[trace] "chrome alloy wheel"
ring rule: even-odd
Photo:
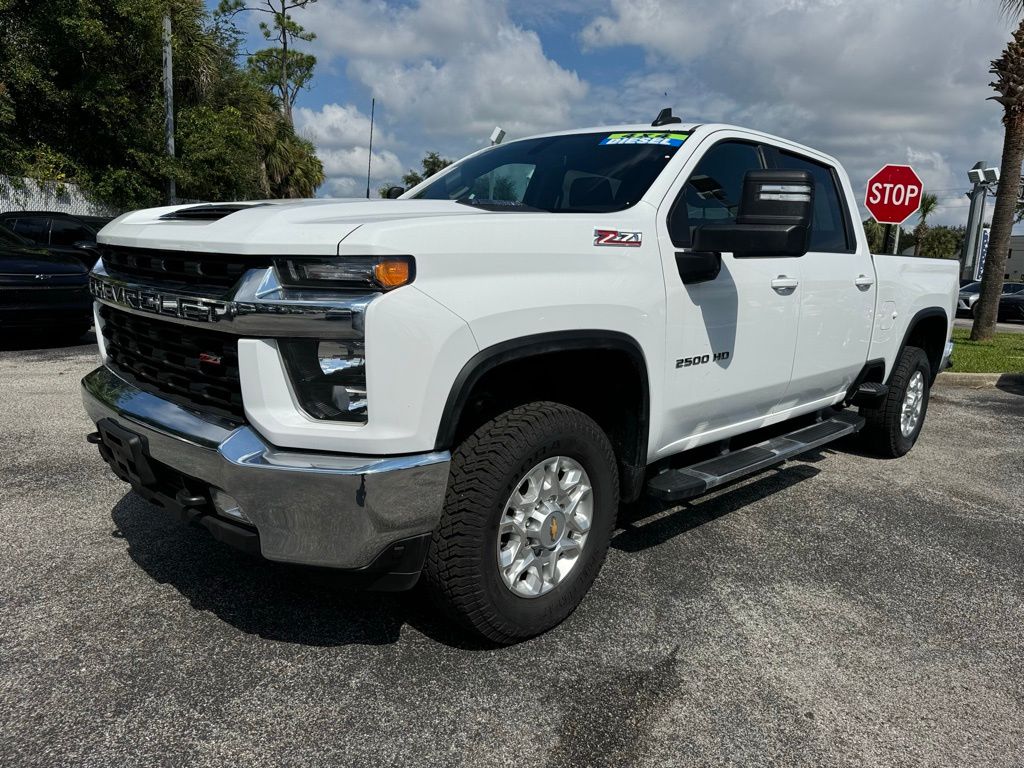
[[[591,527],[593,504],[592,487],[587,473],[579,463],[569,457],[555,456],[544,460],[527,472],[519,482],[507,501],[500,521],[496,555],[499,571],[507,588],[517,595],[528,598],[539,597],[554,589],[573,569],[579,561]]]
[[[924,374],[919,370],[915,370],[907,386],[902,405],[900,427],[902,435],[909,438],[913,433],[920,421],[923,405],[925,387]]]

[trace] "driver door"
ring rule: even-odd
[[[659,232],[667,296],[666,368],[664,372],[667,413],[658,456],[665,456],[763,425],[786,393],[790,383],[797,341],[800,300],[801,259],[792,257],[738,258],[723,252],[721,270],[714,280],[685,285],[679,273],[675,254],[689,250],[694,229],[704,223],[735,222],[746,172],[766,167],[762,146],[739,135],[728,138],[709,137],[688,162],[658,212]]]

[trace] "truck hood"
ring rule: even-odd
[[[338,253],[338,243],[363,224],[401,220],[488,215],[483,211],[448,200],[372,200],[358,199],[279,200],[244,203],[178,206],[140,210],[123,215],[103,228],[97,238],[99,243],[142,248],[259,255],[330,255]]]

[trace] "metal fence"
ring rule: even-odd
[[[0,213],[30,210],[61,212],[77,215],[116,216],[123,211],[92,201],[75,184],[25,178],[16,178],[0,175]]]

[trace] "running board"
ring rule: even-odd
[[[654,477],[647,484],[648,494],[665,501],[678,501],[697,496],[713,488],[770,468],[826,444],[859,431],[866,421],[855,412],[842,412],[826,420],[767,441],[680,469],[669,470]]]

